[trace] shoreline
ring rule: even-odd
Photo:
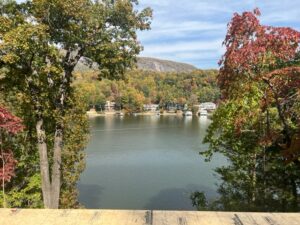
[[[158,112],[142,112],[138,113],[134,113],[134,116],[183,116],[183,114],[182,112],[176,113],[166,112],[158,114]],[[99,117],[116,116],[118,112],[119,111],[112,112],[108,112],[100,113],[93,111],[87,111],[87,113],[86,113],[89,118]],[[132,116],[132,115],[125,113],[125,115],[129,115]]]

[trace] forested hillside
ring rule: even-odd
[[[93,71],[83,72],[77,72],[75,84],[76,89],[84,99],[84,101],[90,105],[98,105],[103,104],[107,101],[114,101],[118,105],[128,111],[141,111],[144,104],[154,103],[163,106],[176,103],[181,105],[188,104],[189,107],[200,102],[204,102],[209,101],[216,102],[219,97],[219,90],[216,83],[217,70],[197,70],[190,72],[175,73],[148,71],[135,70],[126,73],[125,80],[120,80],[118,81],[105,79],[99,80],[98,77],[97,72]]]

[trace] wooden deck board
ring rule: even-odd
[[[88,210],[83,209],[75,210],[62,210],[40,209],[0,209],[0,225],[88,225],[170,225],[300,225],[300,213],[252,213],[230,212],[207,212],[185,211],[158,211],[136,210]]]

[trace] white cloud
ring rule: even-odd
[[[184,42],[186,41],[180,42],[164,43],[154,44],[150,44],[144,47],[144,50],[145,54],[157,54],[162,53],[160,54],[171,53],[183,52],[196,51],[214,51],[219,52],[222,48],[222,41],[224,40],[218,39],[217,40],[207,41],[198,41]]]
[[[272,24],[280,22],[288,22],[299,21],[300,13],[299,9],[300,9],[300,5],[299,8],[296,9],[292,9],[287,11],[283,10],[279,13],[271,13],[269,12],[262,16],[262,22],[268,24],[272,23]],[[295,26],[299,27],[300,24],[299,23]]]
[[[165,37],[176,38],[180,37],[184,38],[184,37],[188,38],[189,36],[194,35],[200,36],[203,32],[212,32],[216,33],[217,32],[223,35],[225,34],[226,30],[226,26],[223,25],[225,24],[219,23],[215,23],[203,21],[182,21],[184,22],[176,23],[177,22],[171,23],[172,22],[164,23],[160,23],[156,24],[154,23],[152,27],[152,30],[147,32],[143,32],[139,34],[139,38],[144,41],[147,41],[162,38],[160,37]]]
[[[223,54],[223,52],[217,51],[196,51],[198,52],[193,52],[175,53],[175,56],[178,58],[190,60],[201,60],[199,61],[206,60],[213,60],[220,59],[220,58]]]

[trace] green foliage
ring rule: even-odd
[[[23,183],[19,184],[20,185],[15,185],[11,188],[7,194],[6,200],[8,205],[7,206],[12,208],[13,207],[23,208],[24,207],[36,208],[40,208],[43,206],[42,199],[40,183],[41,183],[40,176],[39,174],[34,174],[33,176],[29,177],[24,177],[23,179]],[[20,186],[23,184],[25,186]]]
[[[72,107],[66,112],[66,116],[64,118],[65,122],[65,126],[64,145],[62,153],[62,162],[64,166],[62,169],[62,183],[60,201],[60,208],[76,208],[80,207],[78,200],[78,192],[76,186],[81,174],[85,168],[85,148],[88,141],[89,135],[89,126],[85,108],[86,108],[86,104],[79,99],[80,93],[75,93],[74,97],[70,103],[73,107]]]
[[[209,150],[201,153],[208,161],[215,152],[223,154],[231,163],[227,166],[217,168],[216,172],[220,177],[222,182],[218,188],[219,198],[214,200],[212,199],[205,209],[210,210],[241,211],[298,211],[297,198],[294,191],[298,180],[300,169],[296,163],[286,163],[279,148],[275,146],[267,147],[261,141],[265,134],[266,113],[261,112],[260,106],[257,102],[258,96],[243,96],[242,100],[235,100],[227,101],[221,104],[214,114],[205,141],[209,143]],[[272,127],[280,130],[279,119],[274,108],[270,114]],[[237,117],[242,119],[237,121]]]
[[[121,97],[121,103],[123,107],[126,111],[135,111],[135,112],[143,110],[144,96],[142,93],[137,90],[133,88],[130,87],[126,89],[124,94]]]
[[[87,102],[87,105],[99,105],[105,104],[106,100],[105,91],[105,89],[103,90],[98,82],[94,82],[92,83],[82,83],[78,84],[77,89],[79,93],[80,99],[81,97],[86,104]]]
[[[220,98],[220,94],[218,90],[215,89],[217,88],[209,87],[203,87],[203,88],[199,90],[198,94],[199,98],[198,96],[200,102],[215,102]]]

